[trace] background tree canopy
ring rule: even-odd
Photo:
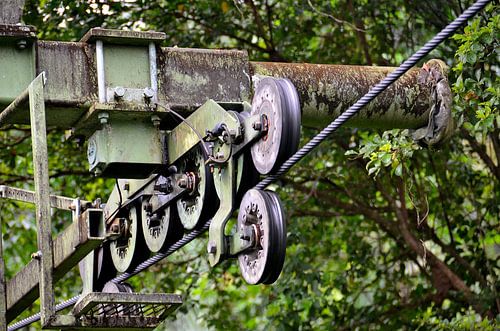
[[[217,329],[298,330],[308,329],[421,330],[497,329],[500,316],[499,278],[500,274],[500,175],[499,48],[500,22],[498,1],[494,1],[458,34],[440,46],[430,57],[443,59],[450,67],[449,78],[454,94],[453,112],[457,125],[454,137],[438,151],[420,148],[401,130],[381,132],[344,128],[297,166],[273,188],[280,193],[288,213],[288,247],[284,271],[276,284],[269,286],[247,286],[240,277],[236,263],[224,263],[214,269],[209,268],[205,253],[205,240],[199,240],[131,281],[137,291],[182,293],[186,303],[164,326],[166,330],[205,328]],[[210,1],[192,0],[123,1],[117,2],[91,0],[27,0],[23,22],[36,26],[40,39],[78,41],[91,26],[162,31],[167,34],[166,46],[246,49],[253,60],[396,66],[472,3],[466,0],[329,0],[259,0]],[[87,173],[84,152],[62,141],[60,131],[50,129],[51,185],[56,194],[104,199],[114,183],[92,177]],[[33,212],[21,204],[0,200],[7,265],[11,276],[36,250]],[[0,132],[0,184],[31,188],[31,154],[28,129],[8,128]],[[59,283],[58,296],[62,299],[75,295],[80,290],[76,271]],[[70,221],[67,214],[54,214],[55,232]],[[304,142],[317,131],[304,127]]]

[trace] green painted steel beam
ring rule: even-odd
[[[246,52],[233,50],[212,50],[157,47],[156,65],[158,88],[158,101],[187,115],[210,99],[219,102],[237,102],[250,101],[252,89],[262,75],[289,78],[298,89],[303,111],[303,123],[308,126],[322,127],[355,101],[394,68],[351,66],[250,62]],[[20,40],[29,39],[20,32],[12,32],[12,26],[2,25],[0,31],[0,110],[8,105],[26,86],[36,73],[45,71],[48,79],[45,94],[48,124],[68,128],[77,126],[79,119],[90,106],[99,100],[98,94],[95,39],[99,39],[102,29],[92,38],[86,38],[81,42],[36,41],[36,54],[16,48]],[[427,124],[429,111],[432,106],[432,86],[418,80],[420,70],[416,68],[405,75],[350,122],[350,126],[392,128],[397,127],[419,128]],[[122,85],[141,87],[150,83],[147,78],[150,69],[145,46],[128,36],[123,36],[118,32],[107,32],[103,35],[113,35],[112,43],[106,44],[108,37],[104,38],[104,52],[107,86]],[[28,123],[28,111],[20,111],[6,119],[7,123]],[[120,36],[125,44],[117,45]]]

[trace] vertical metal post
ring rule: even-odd
[[[157,70],[157,60],[156,47],[155,43],[151,42],[149,44],[149,52],[150,76],[150,80],[151,88],[154,92],[153,101],[156,102],[158,101],[157,95],[158,91]]]
[[[104,54],[104,48],[102,40],[96,40],[96,63],[97,71],[98,91],[99,103],[106,103],[106,81],[105,77]]]
[[[39,281],[41,308],[41,319],[42,327],[47,325],[55,314],[53,291],[53,251],[51,230],[48,161],[47,140],[44,97],[43,90],[45,83],[45,73],[43,72],[36,77],[29,87],[30,123],[31,127],[35,192],[36,216],[37,227],[38,233],[37,238],[39,251],[41,251],[41,256],[38,254],[40,268]]]
[[[3,258],[2,231],[2,220],[0,216],[0,331],[7,331],[6,308],[6,297],[5,284],[6,286],[5,279],[5,266]]]

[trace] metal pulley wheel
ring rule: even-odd
[[[158,252],[164,247],[167,240],[167,236],[169,231],[170,219],[170,208],[166,208],[158,212],[152,213],[152,205],[149,198],[147,198],[142,201],[142,206],[141,210],[142,216],[142,230],[146,244],[149,250],[154,253]]]
[[[121,219],[120,230],[121,234],[119,238],[111,242],[110,247],[111,255],[113,263],[118,272],[122,272],[129,271],[133,269],[149,255],[149,252],[145,245],[141,222],[141,214],[134,205],[130,208],[128,217]]]
[[[217,208],[217,203],[212,174],[209,168],[205,163],[205,158],[200,146],[196,146],[184,156],[178,165],[178,171],[186,176],[186,180],[182,183],[176,183],[186,188],[188,192],[184,194],[181,198],[177,200],[177,209],[180,220],[185,229],[190,230],[194,228],[202,217],[205,219],[212,216]]]
[[[270,284],[274,283],[280,274],[283,267],[286,251],[286,224],[283,207],[276,193],[270,191],[266,191],[251,189],[245,195],[241,203],[238,218],[238,232],[243,233],[245,227],[251,227],[253,232],[255,243],[253,247],[246,250],[237,256],[241,273],[246,282],[250,284]]]
[[[104,286],[102,292],[105,293],[133,293],[133,290],[130,284],[126,283],[121,283],[107,282]]]
[[[107,304],[101,304],[99,310],[98,309],[99,314],[103,314],[111,316],[126,316],[132,313],[137,311],[139,307],[136,305]],[[102,291],[104,293],[134,293],[132,288],[130,284],[126,283],[115,283],[110,281],[105,284]]]
[[[278,79],[266,77],[259,81],[252,102],[251,115],[261,115],[260,127],[266,133],[256,142],[252,145],[251,150],[253,161],[257,170],[262,174],[268,174],[275,171],[286,160],[297,151],[300,138],[300,127],[301,123],[300,104],[297,92],[292,83],[287,79]]]

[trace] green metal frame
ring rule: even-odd
[[[35,301],[40,296],[42,327],[49,327],[55,314],[54,291],[54,282],[61,278],[85,256],[103,242],[103,237],[96,236],[95,229],[99,227],[102,219],[102,209],[91,209],[91,202],[50,195],[45,110],[44,105],[45,101],[43,92],[46,80],[43,71],[29,85],[2,114],[14,114],[17,108],[28,99],[29,103],[32,141],[34,176],[35,192],[3,186],[0,187],[0,198],[7,198],[35,204],[35,215],[37,226],[37,240],[38,251],[32,255],[33,259],[28,265],[7,282],[4,276],[4,264],[0,262],[0,286],[3,292],[0,298],[1,319],[6,325]],[[64,231],[53,241],[50,214],[51,207],[73,211],[73,223]],[[0,249],[0,260],[4,252]]]

